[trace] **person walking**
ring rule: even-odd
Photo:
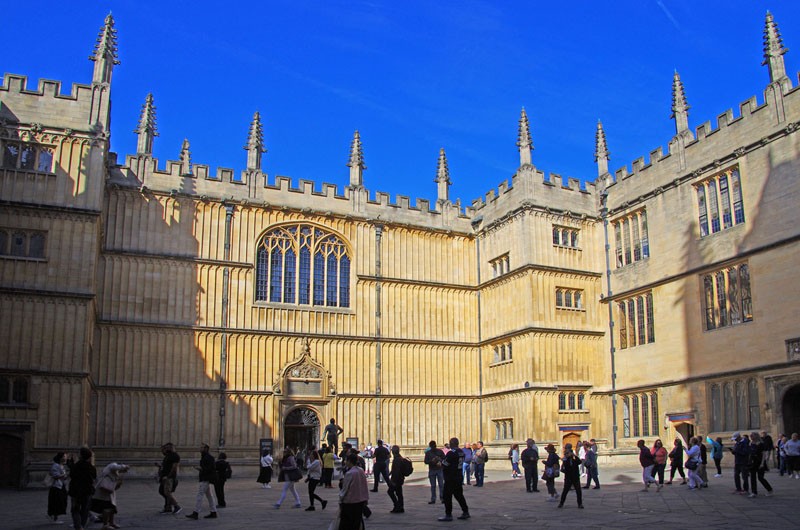
[[[512,471],[511,478],[518,478],[522,477],[519,465],[520,457],[519,444],[513,443],[510,448],[509,454],[511,463]]]
[[[216,479],[214,483],[214,488],[217,501],[217,508],[226,507],[225,491],[224,490],[226,481],[232,477],[232,470],[230,465],[227,461],[227,456],[225,452],[220,452],[215,463]]]
[[[749,467],[750,475],[750,492],[749,497],[753,498],[757,496],[757,481],[761,483],[766,490],[765,496],[771,496],[773,489],[769,482],[766,480],[764,475],[768,468],[767,462],[769,457],[769,453],[766,448],[766,444],[757,432],[750,433],[750,443],[749,447],[750,451]]]
[[[97,476],[97,472],[95,467],[92,462],[93,452],[85,446],[80,448],[79,455],[79,460],[69,465],[69,475],[70,479],[68,493],[71,500],[71,514],[73,522],[73,528],[76,530],[84,530],[88,522],[91,501]]]
[[[659,484],[664,485],[664,476],[668,454],[667,450],[663,446],[661,439],[657,439],[654,443],[654,445],[651,451],[655,462],[652,473],[653,478],[657,478]]]
[[[708,436],[706,436],[706,440],[711,446],[711,457],[714,462],[716,469],[716,474],[713,476],[716,478],[722,477],[721,461],[724,455],[722,440],[722,437],[717,437],[714,441]]]
[[[443,462],[445,457],[445,453],[437,447],[436,441],[430,440],[428,448],[425,453],[424,459],[424,463],[428,465],[428,476],[430,484],[431,494],[431,498],[428,504],[436,504],[437,496],[437,483],[439,492],[438,498],[442,503],[444,494],[443,489],[444,485]]]
[[[95,491],[92,498],[90,511],[101,514],[103,525],[102,530],[114,530],[120,528],[114,521],[117,510],[116,493],[122,484],[122,478],[121,474],[129,471],[129,466],[116,463],[110,463],[103,469],[98,477]]]
[[[318,500],[324,510],[329,502],[316,495],[315,491],[318,485],[321,481],[322,469],[322,465],[317,451],[312,450],[307,452],[306,467],[308,472],[306,480],[308,484],[308,493],[310,501],[310,506],[306,508],[306,511],[315,511],[314,501]]]
[[[178,473],[180,465],[180,455],[175,451],[173,443],[169,442],[162,446],[161,450],[164,457],[159,467],[158,477],[159,481],[159,493],[164,499],[164,507],[160,514],[164,515],[169,514],[176,515],[180,513],[182,509],[173,495],[178,485]]]
[[[688,473],[688,486],[690,490],[698,490],[703,487],[704,482],[698,472],[701,462],[701,451],[699,437],[691,437],[689,443],[689,447],[686,452],[686,462],[685,466]]]
[[[581,488],[580,483],[580,472],[581,460],[578,455],[574,452],[570,443],[564,445],[564,455],[562,459],[561,470],[564,475],[564,484],[558,508],[563,508],[565,500],[570,489],[574,489],[576,493],[578,508],[583,509]]]
[[[462,470],[463,482],[467,485],[471,485],[472,469],[473,454],[474,454],[473,450],[470,444],[466,443],[464,448],[462,450],[465,456],[463,465],[462,466]]]
[[[324,487],[329,489],[332,488],[332,479],[335,467],[336,458],[331,449],[327,447],[324,443],[319,452],[322,465],[322,470],[321,481]]]
[[[521,461],[524,472],[526,487],[526,492],[538,492],[538,481],[537,470],[539,457],[538,448],[535,443],[535,439],[529,438],[526,441],[526,447],[521,454]]]
[[[373,446],[369,443],[365,445],[361,455],[364,460],[365,464],[365,472],[366,476],[370,476],[372,474],[373,460]]]
[[[600,489],[597,456],[596,452],[589,441],[583,443],[585,450],[584,468],[586,469],[587,479],[584,489],[589,489],[591,483],[593,480],[595,484],[594,489]]]
[[[542,477],[545,481],[548,493],[548,502],[556,502],[558,494],[555,487],[555,478],[559,475],[560,461],[553,444],[548,444],[545,448],[547,453],[547,457],[543,462],[544,469]]]
[[[445,515],[437,519],[440,521],[452,521],[453,498],[455,497],[460,506],[462,513],[457,519],[465,520],[470,518],[469,509],[465,498],[463,494],[463,487],[461,481],[461,470],[465,453],[459,447],[459,442],[458,438],[454,437],[449,440],[450,450],[446,455],[443,462],[444,484],[444,499]]]
[[[686,477],[683,466],[684,450],[682,442],[679,438],[675,438],[673,448],[668,455],[670,462],[670,477],[666,484],[671,486],[676,472],[681,476],[682,480],[681,485],[686,484]]]
[[[373,453],[375,461],[373,465],[374,485],[372,492],[378,492],[378,485],[382,478],[388,484],[390,480],[388,471],[390,456],[390,452],[385,446],[382,440],[378,440],[377,445]]]
[[[63,524],[63,521],[59,521],[58,516],[66,514],[68,499],[66,483],[68,477],[64,465],[66,462],[66,456],[64,452],[58,452],[54,457],[48,475],[48,480],[51,482],[48,490],[48,500],[47,511],[48,519],[55,524]]]
[[[262,484],[263,489],[270,489],[271,487],[270,483],[272,478],[273,470],[273,458],[268,449],[264,449],[260,458],[260,469],[257,482]]]
[[[198,489],[194,511],[190,514],[185,515],[187,518],[197,520],[201,511],[204,496],[208,503],[210,513],[203,518],[212,519],[218,517],[217,512],[216,500],[211,486],[216,480],[216,476],[215,459],[211,456],[209,445],[205,443],[200,447],[201,455],[199,465],[196,469],[199,471],[198,480]]]
[[[284,483],[281,495],[279,499],[274,506],[278,510],[286,497],[288,491],[291,491],[295,500],[294,508],[301,508],[301,502],[300,496],[296,489],[295,484],[302,478],[302,474],[296,462],[294,454],[290,448],[285,447],[280,464],[280,471],[278,481]]]
[[[662,486],[653,478],[652,473],[655,462],[653,455],[650,450],[645,444],[644,440],[640,439],[637,443],[640,452],[639,457],[640,464],[642,468],[642,477],[644,488],[642,491],[647,492],[649,489],[650,485],[656,483],[658,492]]]
[[[700,487],[704,488],[708,488],[708,477],[707,472],[708,456],[708,452],[701,435],[696,437],[697,444],[700,450],[700,460],[699,465],[697,469],[697,474],[702,481],[702,485]]]
[[[398,445],[393,445],[391,449],[392,461],[390,475],[390,481],[388,484],[388,494],[393,503],[393,508],[389,513],[404,513],[404,500],[402,487],[404,483],[408,464],[406,459],[400,455],[400,449]]]
[[[364,526],[363,515],[369,499],[369,490],[365,473],[357,464],[358,460],[354,454],[349,454],[345,461],[345,473],[342,482],[342,487],[339,493],[340,501],[340,511],[339,530],[362,530]]]
[[[740,432],[735,432],[731,440],[735,442],[733,447],[728,449],[734,454],[734,480],[736,493],[743,494],[749,493],[749,479],[750,475],[749,468],[750,451],[749,446],[749,438],[741,436]]]
[[[484,446],[482,441],[478,441],[476,450],[474,451],[473,458],[475,469],[475,487],[483,487],[485,474],[485,463],[489,460],[488,454]]]
[[[765,462],[768,468],[764,470],[769,472],[769,465],[775,466],[774,453],[775,455],[775,443],[773,439],[770,434],[765,431],[760,431],[760,437],[764,444],[765,458]]]

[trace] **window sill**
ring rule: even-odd
[[[712,328],[713,329],[708,329],[704,327],[704,332],[712,333],[713,332],[731,329],[736,328],[750,324],[755,320],[751,319],[734,324],[730,324],[725,326]]]
[[[624,265],[617,265],[614,270],[616,271],[629,268],[630,267],[637,266],[635,265],[640,264],[648,262],[650,258],[650,255],[647,256],[642,258]]]
[[[553,247],[559,249],[569,250],[574,251],[582,251],[582,248],[562,245],[553,244]]]
[[[579,312],[584,312],[587,310],[586,309],[582,307],[576,308],[572,307],[560,306],[556,306],[556,309],[561,310]]]
[[[35,257],[17,256],[5,254],[0,255],[0,259],[12,260],[14,261],[37,262],[45,263],[48,261],[47,258],[41,257]]]
[[[352,307],[340,307],[320,305],[311,305],[258,301],[253,302],[253,307],[258,308],[287,310],[330,313],[347,314],[355,315],[355,309]]]
[[[490,368],[503,365],[509,364],[513,362],[513,358],[509,359],[496,361],[491,362],[489,365]]]
[[[558,412],[560,414],[573,413],[586,414],[590,413],[588,409],[559,409]]]

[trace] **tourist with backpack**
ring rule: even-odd
[[[413,473],[413,465],[409,459],[401,456],[399,445],[392,445],[391,452],[393,459],[390,472],[390,481],[388,485],[388,494],[392,501],[394,506],[390,513],[404,513],[404,500],[402,487],[406,477]]]

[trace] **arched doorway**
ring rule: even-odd
[[[24,457],[24,441],[22,437],[11,434],[2,433],[0,437],[0,488],[18,488],[22,487],[22,477]]]
[[[573,450],[577,452],[576,444],[580,439],[580,435],[575,432],[569,432],[564,434],[562,438],[562,450],[567,443],[571,443]]]
[[[794,432],[800,432],[800,385],[796,385],[788,389],[783,397],[782,402],[783,428],[783,432],[789,435]]]
[[[296,448],[300,450],[310,447],[317,447],[320,439],[320,423],[318,415],[311,408],[302,407],[298,407],[289,412],[284,421],[284,445],[292,448]]]

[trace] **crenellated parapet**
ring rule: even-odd
[[[36,88],[30,90],[28,76],[5,74],[0,89],[0,119],[10,124],[23,124],[40,123],[46,115],[48,126],[68,130],[92,133],[102,132],[95,122],[91,121],[94,87],[82,84],[72,84],[70,94],[62,94],[62,82],[46,79],[39,79]]]
[[[707,121],[695,128],[694,140],[681,145],[673,140],[666,148],[659,147],[651,151],[648,157],[641,157],[633,161],[630,168],[625,166],[615,171],[615,180],[608,185],[608,206],[612,215],[621,209],[631,207],[650,196],[664,191],[719,167],[762,147],[783,136],[794,133],[800,123],[800,90],[794,88],[783,95],[778,103],[765,92],[765,98],[760,105],[754,95],[740,104],[736,114],[732,108],[718,115],[715,124]]]

